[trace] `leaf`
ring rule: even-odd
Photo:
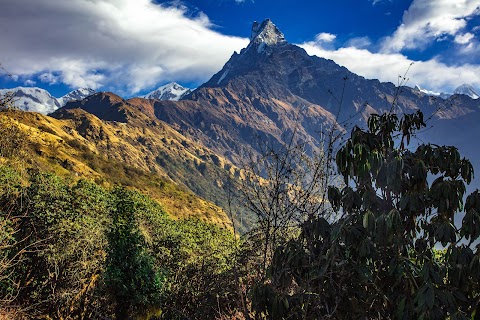
[[[396,311],[396,318],[399,319],[403,319],[405,306],[405,297],[402,297],[402,298],[398,304]]]
[[[425,293],[426,299],[427,308],[432,309],[434,305],[435,297],[434,289],[430,286],[429,286]]]
[[[363,224],[364,228],[368,230],[369,232],[373,232],[375,228],[375,218],[373,214],[370,210],[367,210],[364,215],[363,220]]]

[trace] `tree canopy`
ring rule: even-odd
[[[425,125],[422,112],[406,114],[399,118],[395,114],[371,115],[366,130],[355,127],[346,143],[336,154],[336,165],[345,182],[344,188],[330,186],[328,194],[332,209],[340,214],[339,220],[328,221],[320,215],[302,224],[300,235],[275,251],[269,270],[269,279],[253,289],[254,309],[268,319],[352,318],[385,319],[474,319],[479,307],[480,253],[476,247],[480,232],[480,193],[475,191],[464,200],[466,186],[473,177],[473,167],[469,161],[461,157],[456,147],[427,144],[412,146],[411,139]],[[454,217],[461,212],[465,214],[461,225],[455,225]]]

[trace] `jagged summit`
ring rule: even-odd
[[[182,86],[175,82],[171,82],[158,88],[155,90],[145,95],[144,98],[148,99],[167,100],[177,101],[179,100],[191,92],[191,89]]]
[[[230,59],[224,66],[221,71],[216,74],[206,83],[201,87],[213,87],[226,84],[234,77],[244,75],[256,70],[264,69],[263,65],[274,61],[270,59],[274,53],[284,52],[288,46],[290,51],[294,51],[304,56],[307,56],[306,51],[298,47],[288,43],[285,39],[284,35],[279,29],[270,19],[266,19],[262,23],[254,22],[252,27],[252,31],[249,44],[238,53],[234,52]],[[291,61],[287,62],[285,58],[286,63],[290,65]]]
[[[284,35],[270,19],[265,19],[262,23],[254,22],[252,27],[252,31],[250,39],[251,44],[259,45],[263,43],[270,46],[273,45],[286,42]]]
[[[467,84],[463,84],[461,85],[455,89],[454,94],[463,94],[468,96],[472,98],[473,99],[479,99],[480,97],[475,91],[473,87],[471,85]]]

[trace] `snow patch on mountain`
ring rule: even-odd
[[[243,53],[247,52],[251,47],[255,48],[258,53],[268,54],[269,52],[268,48],[272,47],[277,45],[286,44],[287,42],[283,34],[278,28],[270,19],[265,19],[262,23],[254,22],[252,28],[250,40],[249,45],[241,52]]]
[[[442,94],[440,93],[421,88],[420,86],[416,85],[414,89],[425,94],[432,96],[441,96]]]
[[[143,96],[146,100],[147,99],[168,100],[177,101],[189,94],[192,90],[184,87],[175,82],[172,82],[162,86],[155,90]]]
[[[280,43],[285,43],[286,41],[284,35],[270,19],[265,19],[261,24],[255,21],[252,26],[252,30],[250,42],[258,45],[262,44],[271,46]]]

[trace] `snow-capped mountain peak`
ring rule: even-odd
[[[182,86],[175,82],[171,82],[158,88],[155,90],[145,95],[144,98],[147,99],[170,100],[177,101],[179,100],[191,92],[191,90]]]
[[[261,24],[255,21],[253,24],[252,29],[251,37],[250,39],[251,43],[259,44],[264,43],[268,45],[273,45],[286,42],[284,35],[270,19],[265,19]]]
[[[477,94],[472,86],[467,84],[463,84],[461,85],[455,89],[454,94],[461,94],[466,95],[472,98],[472,99],[476,99],[480,98],[479,94]]]
[[[67,103],[71,101],[75,101],[82,100],[87,97],[95,93],[96,93],[96,91],[90,88],[79,88],[79,89],[72,91],[60,98],[58,98],[59,103],[63,106]]]
[[[421,88],[420,86],[416,85],[414,89],[427,95],[431,96],[440,97],[444,99],[448,99],[450,97],[455,94],[461,94],[466,95],[473,99],[477,99],[480,98],[480,96],[477,94],[472,86],[467,84],[462,84],[454,90],[453,94],[444,92],[440,93]]]
[[[78,89],[71,92],[60,98],[53,97],[48,91],[37,87],[18,87],[10,89],[0,89],[0,97],[8,93],[13,93],[14,105],[21,110],[25,111],[38,112],[44,114],[48,114],[64,106],[67,102],[75,100],[81,100],[95,92],[93,89],[85,88]]]
[[[45,114],[52,112],[61,107],[61,105],[58,100],[54,97],[47,91],[43,89],[35,87],[16,87],[18,88],[6,89],[0,89],[0,97],[8,93],[13,93],[14,105],[20,109],[20,110],[37,112]]]

